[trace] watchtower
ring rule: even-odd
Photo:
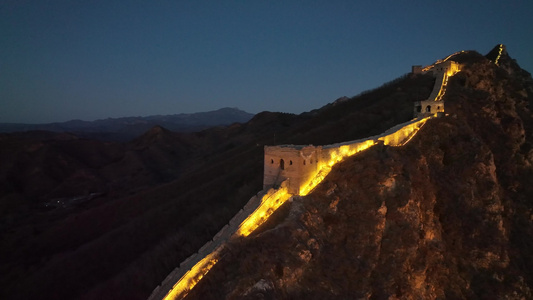
[[[265,146],[264,151],[264,177],[263,188],[265,189],[280,184],[287,179],[289,179],[288,185],[289,193],[299,195],[301,185],[306,182],[318,173],[318,164],[322,146],[317,147],[312,145],[305,146],[285,145],[280,146]]]
[[[421,101],[416,101],[414,105],[414,117],[423,117],[438,114],[444,114],[444,110],[445,104],[443,100],[443,97],[446,91],[449,77],[454,75],[460,71],[460,64],[450,60],[436,64],[429,68],[425,68],[433,74],[436,78],[433,89],[428,99]]]

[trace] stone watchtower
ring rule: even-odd
[[[263,185],[264,189],[278,185],[287,179],[289,179],[288,185],[289,193],[297,195],[300,193],[300,187],[318,172],[318,163],[320,158],[321,146],[311,146],[282,145],[280,146],[265,146],[264,151],[264,180]]]
[[[443,97],[446,91],[449,77],[454,75],[460,71],[460,64],[450,60],[433,65],[423,73],[431,72],[436,79],[432,92],[427,100],[419,101],[415,102],[414,111],[414,117],[424,117],[441,113],[444,114],[444,104]]]
[[[422,66],[420,65],[415,65],[411,67],[413,68],[412,69],[411,74],[415,75],[418,74],[423,74]]]

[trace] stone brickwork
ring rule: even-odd
[[[293,145],[265,146],[264,163],[264,172],[263,189],[275,187],[282,182],[287,182],[289,193],[293,195],[300,195],[307,193],[302,191],[309,191],[308,185],[324,167],[330,167],[344,158],[353,155],[358,152],[378,143],[382,142],[386,145],[395,146],[399,146],[409,139],[428,120],[424,118],[418,118],[395,126],[386,131],[382,134],[362,139],[329,145],[320,146],[306,145]]]
[[[307,181],[318,172],[318,162],[321,151],[321,146],[314,146],[312,145],[306,146],[282,145],[280,146],[265,146],[264,151],[264,173],[263,188],[273,187],[288,179],[289,192],[296,195],[299,194],[299,188],[303,182]]]

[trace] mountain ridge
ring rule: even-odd
[[[226,127],[215,127],[192,133],[165,132],[162,136],[173,137],[169,141],[150,134],[140,140],[123,143],[91,141],[81,138],[82,143],[71,141],[67,144],[57,142],[50,132],[44,140],[33,132],[28,133],[32,138],[20,138],[18,134],[4,134],[3,145],[13,145],[0,148],[7,163],[0,163],[0,174],[7,185],[0,190],[0,201],[2,212],[0,231],[7,246],[0,257],[1,284],[10,288],[0,292],[3,297],[20,298],[42,297],[43,291],[57,299],[87,298],[113,299],[126,297],[132,299],[146,299],[154,288],[177,265],[211,238],[262,186],[263,145],[276,144],[329,144],[367,136],[370,128],[378,134],[398,121],[405,122],[412,118],[412,99],[407,96],[411,93],[429,93],[434,84],[431,76],[405,77],[338,105],[325,107],[312,115],[262,112],[245,124],[236,124]],[[38,207],[46,199],[39,199],[61,182],[62,194],[83,190],[72,185],[79,178],[84,183],[91,183],[84,178],[86,172],[99,174],[95,182],[111,183],[103,196],[64,208],[60,207],[44,212]],[[58,162],[65,160],[65,149],[68,164],[47,162],[33,158],[51,156]],[[146,262],[154,257],[166,257],[166,262],[148,266]],[[99,162],[84,170],[86,157]],[[161,176],[174,168],[178,171],[169,177]],[[134,276],[139,268],[145,269],[141,277]],[[20,270],[29,268],[36,270],[30,274]],[[162,156],[173,159],[169,161],[154,159]],[[87,147],[86,143],[95,143],[100,145]],[[111,241],[108,232],[116,232]],[[28,229],[35,233],[26,238]],[[113,244],[113,251],[106,246],[109,242]],[[37,156],[31,151],[45,151]],[[31,170],[39,170],[36,178]],[[124,257],[122,250],[131,254]],[[42,184],[40,192],[34,190]]]
[[[0,123],[0,132],[15,132],[35,130],[43,130],[57,132],[71,132],[91,138],[99,138],[105,140],[111,140],[126,141],[138,136],[154,126],[161,126],[173,131],[189,132],[202,130],[209,127],[227,125],[234,123],[244,123],[250,120],[254,115],[246,112],[237,108],[232,108],[227,107],[207,112],[189,113],[184,113],[168,115],[153,115],[141,117],[126,117],[99,119],[94,121],[72,120],[64,122],[59,122],[39,124],[9,123]]]
[[[186,299],[351,299],[395,299],[400,298],[449,299],[532,298],[533,275],[531,271],[533,194],[530,183],[533,173],[533,116],[529,108],[531,80],[503,51],[496,66],[479,54],[469,53],[462,56],[465,67],[449,81],[446,106],[447,117],[430,120],[406,146],[397,148],[382,146],[373,147],[338,164],[319,186],[308,196],[295,198],[256,233],[245,240],[231,242],[225,256],[191,292]]]
[[[478,66],[479,70],[455,74],[446,94],[450,117],[426,125],[404,149],[393,149],[377,146],[333,169],[330,178],[303,201],[295,200],[294,208],[284,207],[245,243],[232,245],[233,253],[213,269],[190,295],[191,299],[250,298],[286,298],[290,295],[354,298],[356,292],[344,288],[348,283],[368,291],[362,297],[407,296],[418,286],[390,266],[403,266],[404,257],[411,261],[418,256],[391,256],[384,253],[402,245],[414,245],[421,239],[429,254],[447,255],[451,260],[427,260],[431,262],[444,262],[461,269],[461,274],[446,268],[435,269],[438,278],[467,278],[462,281],[450,281],[448,287],[426,288],[425,295],[480,296],[483,287],[496,296],[516,285],[517,295],[526,295],[531,282],[531,238],[533,234],[530,219],[532,190],[521,178],[531,178],[532,142],[529,84],[521,71],[511,66],[505,54],[497,68],[476,52],[457,57]],[[52,156],[59,149],[58,164],[83,149],[111,148],[84,163],[98,170],[105,158],[132,167],[114,171],[105,167],[107,176],[121,182],[139,175],[154,179],[154,185],[125,194],[109,195],[64,209],[34,212],[30,206],[17,207],[12,188],[0,196],[2,215],[0,230],[5,247],[0,247],[0,284],[6,287],[0,294],[5,299],[37,298],[70,299],[146,299],[154,288],[178,265],[218,232],[262,186],[263,146],[281,144],[332,144],[376,134],[412,118],[414,101],[427,98],[435,80],[422,74],[405,76],[367,93],[300,115],[266,112],[258,114],[247,123],[211,128],[195,133],[173,133],[158,128],[127,144],[106,143],[100,146],[49,145],[50,138],[25,143],[21,164],[31,157]],[[400,211],[417,209],[408,202],[412,184],[420,186],[412,194],[425,205],[433,203],[431,195],[444,194],[453,206],[447,206],[444,200],[433,206],[436,213],[424,215],[430,220],[447,219],[462,221],[466,216],[474,222],[443,222],[449,240],[431,242],[431,227],[421,233]],[[469,240],[470,232],[489,237],[491,232],[497,233],[499,249],[492,251],[498,257],[509,257],[515,276],[506,271],[478,272],[469,263],[455,264],[463,258],[489,257],[483,247],[491,240]],[[377,244],[370,243],[360,259],[351,251],[335,252],[348,243],[357,247],[357,240],[366,241],[380,233],[373,224],[389,223],[390,233],[382,258],[393,265],[368,256]],[[472,190],[483,195],[498,195],[499,189],[510,192],[503,198],[493,198],[492,213],[477,203],[465,214],[456,214],[452,208],[468,205],[471,198],[449,197],[457,190],[468,196]],[[316,250],[324,252],[325,236],[336,231],[333,226],[351,223],[335,221],[332,212],[348,221],[369,220],[367,231],[350,229],[354,236],[338,231],[326,252],[334,255],[319,256]],[[16,174],[17,184],[35,182],[31,171],[51,167],[39,161],[5,170],[5,163],[0,163],[0,174]],[[167,181],[158,181],[158,173],[168,167],[168,162],[154,158],[170,157],[177,146],[183,147],[173,159],[182,169]],[[508,240],[500,233],[498,222],[487,219],[488,228],[482,226],[485,215],[504,220],[504,228],[513,228]],[[0,135],[4,157],[14,156],[9,150],[16,135]],[[368,278],[346,276],[350,270],[376,271]],[[306,259],[318,273],[304,273],[310,269],[300,268]],[[423,260],[401,271],[424,269]],[[367,205],[357,206],[358,201],[345,201],[346,197],[360,197]],[[475,244],[468,253],[454,245]],[[50,169],[46,174],[56,179],[58,170]],[[314,235],[319,247],[306,236],[306,231]],[[431,169],[428,161],[438,162],[439,169]],[[27,166],[28,173],[15,173],[22,166]],[[320,280],[327,273],[335,282]],[[471,181],[453,180],[460,174]],[[465,295],[467,281],[474,288]],[[382,209],[383,196],[391,196]],[[126,155],[112,153],[123,153],[120,147],[129,148]],[[495,165],[498,182],[492,180]],[[451,163],[453,172],[443,172]],[[447,246],[455,252],[442,252]],[[478,164],[469,166],[471,157]],[[239,275],[252,271],[248,278]],[[509,66],[515,75],[504,70]],[[35,201],[32,196],[23,203]],[[286,243],[294,237],[295,244]],[[134,187],[142,185],[132,180]],[[476,190],[467,189],[471,183]]]

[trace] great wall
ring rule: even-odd
[[[315,188],[326,176],[334,165],[346,158],[380,143],[390,146],[401,146],[407,143],[430,118],[444,116],[444,104],[443,97],[446,91],[448,78],[460,71],[461,65],[450,59],[463,51],[455,53],[424,68],[420,66],[413,66],[412,74],[430,73],[436,78],[432,92],[427,100],[415,102],[413,120],[397,125],[381,134],[362,139],[341,143],[321,146],[305,145],[289,145],[265,146],[263,190],[251,198],[243,208],[212,239],[199,249],[198,253],[194,254],[185,260],[167,276],[163,282],[150,295],[149,300],[170,299],[184,299],[189,292],[209,271],[219,260],[227,242],[231,240],[246,237],[267,220],[270,215],[284,203],[294,196],[305,196]]]

